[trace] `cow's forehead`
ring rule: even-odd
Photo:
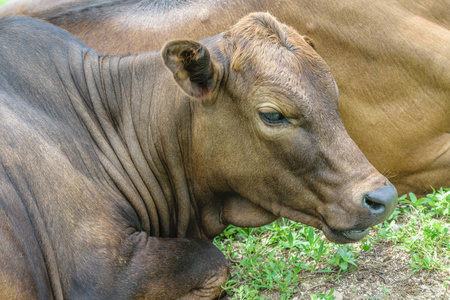
[[[294,29],[277,21],[271,16],[259,13],[248,16],[240,21],[230,30],[224,34],[221,47],[223,51],[228,58],[231,72],[238,72],[248,79],[248,84],[257,84],[262,81],[274,83],[292,91],[304,88],[330,91],[334,89],[334,80],[327,65],[317,53]]]
[[[311,47],[295,30],[288,26],[278,22],[273,18],[265,14],[249,15],[240,21],[230,30],[223,35],[225,44],[225,48],[230,60],[231,67],[237,71],[248,69],[257,68],[260,66],[266,66],[270,68],[271,64],[275,66],[283,62],[287,62],[286,66],[293,68],[301,67],[297,60],[301,58],[314,61],[320,58]],[[295,73],[300,70],[294,70]]]
[[[337,101],[338,94],[336,84],[332,75],[328,67],[323,60],[319,58],[314,60],[307,58],[298,56],[293,59],[286,59],[285,55],[281,59],[275,60],[263,55],[259,57],[258,61],[253,63],[251,67],[238,72],[245,79],[240,83],[241,87],[240,90],[245,93],[245,90],[251,91],[256,91],[263,94],[281,94],[286,98],[301,102],[305,99],[324,101]],[[242,85],[247,87],[243,90]]]

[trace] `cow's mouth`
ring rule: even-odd
[[[350,230],[344,231],[334,230],[329,227],[328,226],[328,230],[324,230],[324,233],[327,238],[332,241],[336,243],[349,243],[356,242],[360,240],[365,237],[368,233],[370,228],[368,228],[360,230]]]
[[[365,237],[368,233],[370,229],[370,227],[364,228],[365,229],[345,230],[338,230],[334,229],[329,225],[327,223],[323,217],[322,220],[325,226],[322,229],[323,232],[328,239],[333,242],[341,244],[348,243],[356,242],[360,240]]]
[[[346,237],[351,240],[355,240],[356,241],[361,239],[366,236],[369,230],[369,228],[367,228],[363,230],[357,230],[343,231],[339,232]]]
[[[356,242],[364,238],[368,233],[370,229],[367,225],[361,224],[356,224],[350,228],[350,226],[346,228],[341,225],[340,228],[337,226],[330,226],[322,215],[316,216],[307,214],[301,211],[287,210],[287,213],[281,213],[280,215],[295,221],[300,222],[307,225],[312,226],[322,231],[327,239],[332,242],[339,244],[343,244]],[[341,230],[345,228],[350,230]]]

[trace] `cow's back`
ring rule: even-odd
[[[64,160],[76,167],[81,174],[91,177],[102,177],[103,174],[94,174],[96,167],[88,165],[98,163],[91,137],[79,116],[80,107],[85,107],[88,114],[92,104],[88,101],[89,93],[85,84],[82,60],[87,48],[83,43],[68,33],[63,31],[56,27],[38,23],[44,26],[46,31],[50,30],[51,36],[41,36],[40,28],[35,28],[36,24],[25,19],[11,20],[7,18],[0,22],[0,42],[2,46],[0,54],[0,66],[2,70],[0,78],[0,111],[2,115],[2,141],[7,149],[11,149],[11,157],[6,157],[8,151],[2,151],[2,156],[8,161],[25,165],[22,161],[33,154],[42,152],[44,158],[50,157],[47,153]],[[6,34],[2,33],[2,28],[7,28]],[[25,32],[36,32],[33,36]]]
[[[109,194],[106,187],[108,183],[95,153],[95,148],[85,127],[77,115],[73,102],[75,98],[82,102],[83,86],[76,87],[70,77],[83,74],[72,69],[69,64],[76,65],[76,60],[81,58],[83,44],[67,33],[42,23],[46,28],[45,36],[40,36],[40,23],[28,22],[24,19],[3,18],[0,22],[0,147],[0,262],[0,299],[41,299],[62,298],[61,279],[65,277],[58,269],[70,269],[64,263],[70,264],[70,259],[60,245],[69,244],[74,237],[76,218],[80,218],[80,206],[102,194]],[[69,62],[71,52],[79,53]],[[23,32],[34,32],[33,36]],[[102,183],[95,187],[95,182]]]
[[[0,12],[3,11],[9,12],[7,13],[28,15],[46,11],[65,3],[81,2],[86,0],[50,0],[52,1],[45,0],[35,0],[31,1],[27,0],[17,0],[15,1],[8,1],[5,5],[0,8]]]

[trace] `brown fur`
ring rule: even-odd
[[[397,202],[396,190],[367,160],[346,132],[337,110],[337,89],[329,68],[317,53],[292,29],[278,22],[268,13],[255,13],[246,17],[230,30],[202,41],[180,40],[169,42],[160,51],[124,56],[103,56],[87,47],[73,36],[57,27],[25,17],[7,17],[0,20],[0,181],[0,298],[77,299],[213,299],[219,295],[228,275],[226,258],[209,241],[230,224],[241,226],[261,226],[282,216],[320,228],[330,240],[339,243],[355,242],[368,232],[357,233],[385,220],[393,211]],[[240,65],[237,72],[232,65]]]
[[[450,34],[449,2],[444,0],[435,1],[425,4],[416,0],[382,1],[343,2],[338,0],[326,1],[296,1],[286,0],[279,2],[249,0],[227,1],[180,1],[128,0],[124,1],[46,0],[13,0],[0,11],[25,14],[42,18],[70,31],[96,50],[105,53],[133,53],[161,47],[168,39],[184,37],[198,39],[223,31],[245,14],[255,11],[268,11],[282,21],[314,39],[318,51],[331,67],[340,90],[340,111],[347,130],[369,160],[381,172],[387,173],[401,193],[414,192],[419,195],[425,195],[431,187],[450,186],[450,138],[449,69],[444,67],[448,65]]]

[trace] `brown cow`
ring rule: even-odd
[[[369,160],[379,171],[389,175],[400,193],[413,191],[420,195],[426,194],[431,187],[450,186],[450,13],[450,1],[444,0],[427,2],[412,0],[391,1],[293,0],[268,1],[250,0],[183,1],[125,0],[13,0],[3,8],[3,13],[10,12],[36,16],[66,29],[100,52],[109,53],[131,53],[160,48],[167,39],[182,37],[198,39],[223,31],[243,15],[253,11],[268,11],[282,21],[313,38],[321,55],[330,65],[340,90],[340,112],[347,130]]]
[[[241,226],[260,226],[282,216],[320,228],[331,241],[343,243],[359,240],[367,233],[369,227],[386,219],[396,206],[396,189],[371,165],[348,135],[338,113],[336,84],[327,66],[314,50],[291,28],[278,22],[269,15],[260,13],[247,16],[226,32],[199,42],[184,40],[170,42],[160,51],[127,56],[101,56],[58,27],[25,17],[13,17],[0,20],[0,254],[0,299],[211,299],[218,295],[227,275],[226,259],[209,241],[229,224]]]

